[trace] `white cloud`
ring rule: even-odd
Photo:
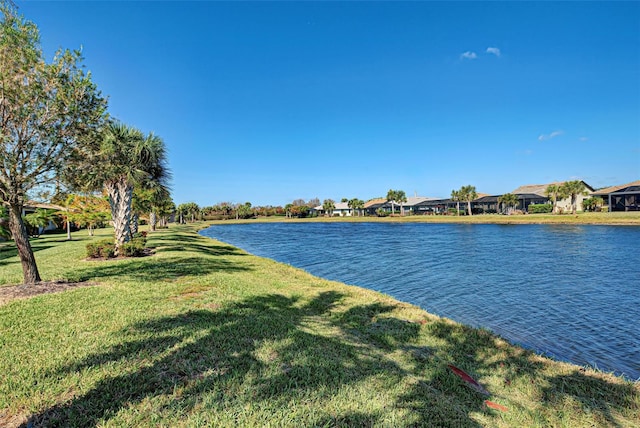
[[[501,52],[499,48],[493,47],[489,47],[486,49],[486,53],[492,54],[498,57],[502,56],[501,55]]]
[[[564,131],[560,130],[556,130],[558,131],[554,131],[549,134],[541,134],[538,138],[539,141],[544,141],[549,140],[553,138],[564,134]]]
[[[584,142],[588,141],[588,138],[587,137],[581,137],[578,139],[582,142]]]
[[[474,52],[471,51],[467,51],[463,53],[459,56],[463,59],[475,59],[477,58],[477,54]]]

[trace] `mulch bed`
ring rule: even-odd
[[[73,282],[54,281],[50,282],[43,282],[33,285],[24,284],[13,286],[0,287],[0,306],[14,300],[27,298],[43,294],[54,293],[65,291],[76,288],[98,285],[97,283],[91,282]]]

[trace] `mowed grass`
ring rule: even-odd
[[[640,386],[610,375],[546,359],[509,344],[485,330],[473,329],[430,314],[376,292],[316,278],[296,268],[246,254],[241,250],[197,235],[195,226],[173,226],[168,230],[150,234],[149,244],[157,249],[155,255],[135,260],[84,261],[84,245],[91,239],[80,233],[69,243],[56,236],[33,240],[44,280],[86,281],[97,285],[20,300],[0,306],[0,426],[158,426],[163,427],[234,426],[360,426],[545,427],[636,426],[640,420]],[[8,242],[0,247],[0,277],[4,283],[20,283],[21,267]],[[446,364],[453,364],[469,373],[493,394],[489,397],[479,394],[451,372]],[[505,412],[491,409],[483,403],[487,398],[509,409]]]

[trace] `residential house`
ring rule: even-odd
[[[351,216],[354,214],[352,209],[349,207],[347,202],[334,202],[335,208],[331,211],[330,215],[335,216]],[[326,215],[327,213],[322,205],[320,205],[312,209],[319,215]]]
[[[552,184],[560,186],[565,182],[554,182],[554,183],[527,185],[521,186],[510,193],[517,195],[519,200],[519,204],[518,208],[526,212],[530,204],[542,204],[549,203],[549,199],[546,193],[548,186]],[[585,187],[587,195],[578,194],[576,202],[578,210],[582,210],[582,202],[594,192],[594,189],[584,181],[582,181]],[[571,197],[566,197],[556,202],[556,207],[560,210],[566,212],[571,210]]]
[[[376,215],[377,210],[387,203],[387,200],[384,198],[375,198],[365,202],[364,207],[364,211],[366,215]]]
[[[636,211],[640,210],[640,180],[622,185],[613,186],[598,190],[593,192],[592,196],[597,196],[602,197],[607,205],[609,211]]]

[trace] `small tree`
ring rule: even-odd
[[[87,228],[89,236],[93,236],[95,228],[109,220],[110,216],[110,209],[108,200],[104,196],[86,195],[72,194],[67,197],[66,205],[67,209],[66,213],[70,221],[75,222],[78,226]]]
[[[75,148],[81,146],[103,120],[106,104],[88,75],[81,67],[81,55],[79,51],[59,50],[51,63],[46,63],[40,44],[39,32],[36,25],[20,17],[5,3],[0,3],[0,112],[0,157],[3,165],[0,169],[0,196],[2,204],[8,209],[10,229],[21,261],[25,283],[34,284],[41,280],[21,212],[28,192],[38,187],[51,185],[61,171],[67,167],[69,157]]]
[[[596,196],[595,197],[591,197],[583,200],[582,204],[584,212],[585,211],[598,211],[600,207],[604,206],[604,201],[602,197]]]

